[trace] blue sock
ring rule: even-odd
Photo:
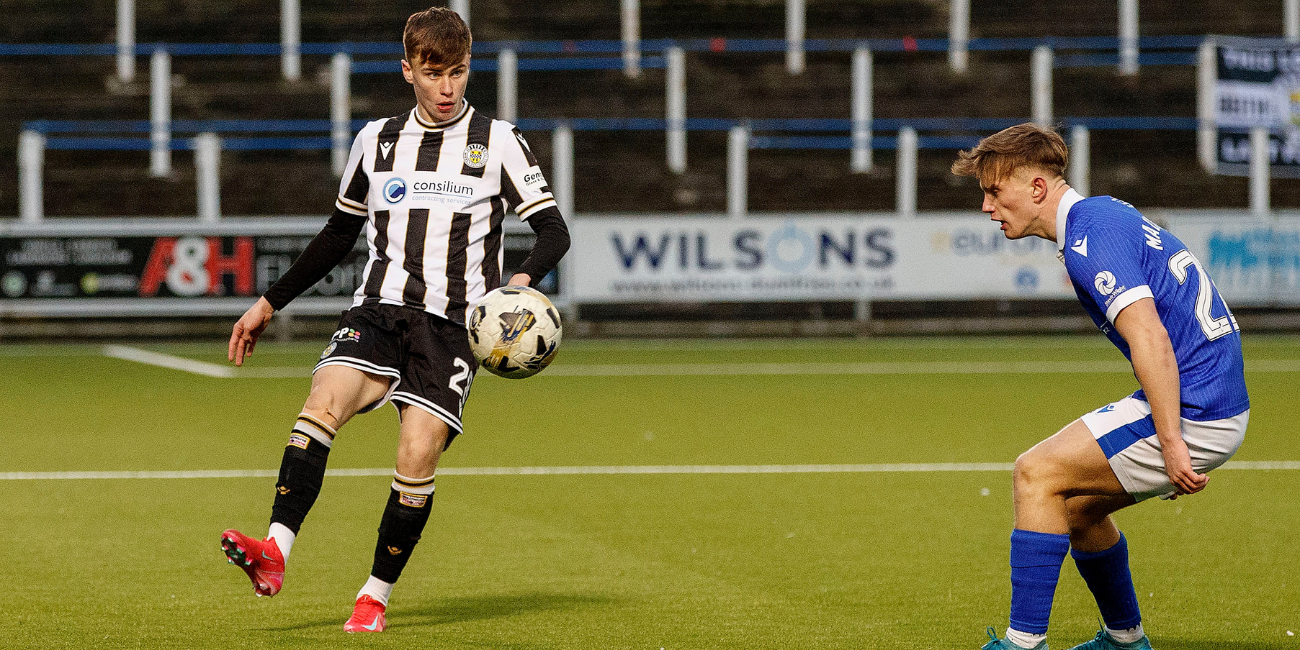
[[[1069,536],[1065,534],[1053,534],[1015,529],[1012,534],[1010,556],[1012,591],[1010,626],[1017,631],[1035,634],[1046,634],[1055,590],[1064,558],[1069,549]]]
[[[1128,563],[1128,549],[1126,539],[1122,533],[1119,541],[1108,550],[1092,553],[1075,550],[1071,552],[1079,571],[1095,598],[1107,627],[1113,630],[1123,630],[1137,626],[1142,621]]]

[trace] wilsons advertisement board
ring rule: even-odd
[[[707,217],[583,217],[572,224],[573,246],[566,271],[574,301],[581,302],[854,300],[893,298],[987,298],[1020,297],[1061,298],[1074,296],[1053,243],[1036,238],[1008,241],[994,224],[976,215],[963,214],[902,220],[892,216],[828,216],[806,215],[752,216],[743,220]]]

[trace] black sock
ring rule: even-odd
[[[283,524],[297,535],[304,519],[318,497],[323,481],[329,453],[335,433],[334,429],[304,412],[298,418],[285,449],[276,487],[277,491],[272,510],[271,522]]]
[[[434,478],[413,479],[396,474],[378,531],[378,537],[371,574],[383,582],[393,583],[397,581],[421,535],[430,515],[432,497],[434,490]]]

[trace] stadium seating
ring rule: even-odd
[[[663,133],[654,131],[581,132],[576,138],[576,210],[586,212],[725,210],[726,132],[692,132],[689,137],[689,169],[674,175],[665,168]],[[0,56],[0,216],[17,214],[16,147],[21,123],[31,120],[140,120],[149,118],[147,57],[139,57],[137,81],[126,85],[115,80],[111,56]],[[719,118],[847,118],[849,111],[849,55],[844,52],[810,52],[805,74],[789,76],[780,53],[733,52],[693,52],[687,55],[688,116]],[[1029,51],[973,51],[968,75],[952,74],[943,52],[879,52],[875,60],[874,106],[876,118],[1012,118],[1029,116]],[[327,55],[305,55],[303,82],[284,82],[274,55],[233,54],[224,56],[176,56],[173,67],[174,120],[328,118]],[[1243,207],[1247,200],[1246,179],[1208,175],[1196,164],[1194,131],[1116,131],[1094,132],[1092,191],[1122,195],[1138,205],[1156,207]],[[148,152],[50,151],[46,155],[45,212],[50,215],[182,215],[195,213],[193,166],[187,153],[177,153],[173,175],[163,180],[148,177]],[[751,211],[893,210],[893,153],[878,151],[873,173],[851,174],[846,151],[781,149],[751,153],[749,207]],[[222,157],[223,214],[323,214],[336,190],[327,151],[226,151]],[[1058,68],[1054,79],[1056,116],[1195,116],[1195,76],[1191,65],[1145,66],[1136,77],[1118,77],[1110,66]],[[520,73],[519,114],[525,118],[663,118],[663,71],[649,69],[634,81],[613,70]],[[141,0],[137,9],[138,43],[277,43],[277,3],[198,0],[181,5]],[[619,26],[615,6],[571,0],[547,3],[478,0],[473,6],[473,24],[479,43],[510,40],[617,39]],[[809,0],[807,25],[809,39],[944,38],[947,27],[947,0]],[[781,38],[783,0],[643,1],[644,38]],[[1090,0],[1052,8],[1033,2],[975,3],[972,10],[972,38],[1114,36],[1115,2]],[[1250,0],[1225,8],[1213,3],[1148,3],[1142,7],[1142,35],[1277,34],[1282,24],[1280,2]],[[89,6],[62,1],[26,4],[11,11],[6,27],[8,43],[110,43],[114,20],[111,3]],[[376,1],[303,3],[303,40],[314,43],[394,41],[402,18],[417,6]],[[919,156],[920,210],[970,209],[976,197],[973,182],[948,175],[952,150],[923,150]],[[409,90],[396,74],[353,76],[353,118],[368,119],[398,114],[412,105]],[[497,102],[491,72],[481,72],[468,91],[471,102],[491,115]],[[1273,206],[1300,206],[1300,184],[1274,182]],[[549,139],[541,132],[530,139],[544,164],[549,160]]]

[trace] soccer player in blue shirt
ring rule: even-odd
[[[1058,133],[1032,124],[1020,124],[984,139],[952,164],[953,174],[977,177],[984,194],[982,208],[1010,239],[1035,236],[1054,241],[1081,303],[1096,324],[1131,362],[1141,390],[1079,418],[1017,458],[1013,475],[1014,526],[1010,552],[1012,592],[1009,629],[1001,640],[992,632],[984,650],[1045,650],[1049,615],[1061,565],[1068,550],[1098,604],[1105,625],[1094,639],[1075,647],[1084,650],[1149,649],[1128,564],[1127,543],[1110,514],[1154,496],[1172,499],[1204,490],[1208,472],[1228,461],[1242,443],[1249,414],[1239,330],[1234,318],[1204,268],[1183,243],[1123,201],[1106,196],[1083,198],[1061,177],[1067,162],[1067,147]]]

